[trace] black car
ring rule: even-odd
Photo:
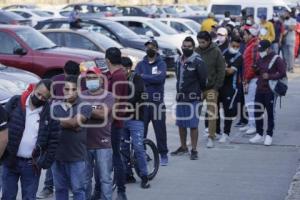
[[[144,38],[138,35],[125,26],[119,23],[104,19],[92,19],[88,20],[82,19],[81,26],[85,29],[92,31],[98,32],[103,34],[118,42],[125,47],[128,47],[144,51],[145,49],[144,43],[150,38],[144,37]],[[171,44],[159,43],[160,50],[160,54],[162,55],[164,59],[167,64],[169,70],[174,70],[175,62],[179,55],[179,51]],[[53,29],[64,29],[69,28],[69,23],[68,19],[50,19],[40,22],[34,27],[38,30]]]
[[[0,9],[0,24],[4,24],[21,25],[27,25],[31,26],[31,20],[26,19],[23,17],[19,15],[9,11],[3,10]]]
[[[158,16],[159,15],[154,15],[156,14],[151,11],[151,10],[146,7],[132,6],[121,6],[123,7],[118,7],[122,12],[123,16],[134,16],[149,17],[154,18]]]

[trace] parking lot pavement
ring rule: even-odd
[[[289,83],[289,89],[287,97],[282,99],[282,108],[277,107],[276,128],[274,136],[274,145],[270,147],[266,147],[261,145],[252,145],[248,144],[249,137],[244,136],[234,127],[231,138],[233,143],[226,145],[221,145],[217,144],[215,149],[209,150],[205,148],[205,138],[201,135],[199,147],[199,160],[195,161],[190,161],[188,156],[178,157],[170,157],[170,162],[168,167],[160,167],[158,175],[151,183],[151,188],[147,190],[141,189],[138,184],[127,185],[128,200],[165,200],[169,199],[176,200],[276,200],[282,200],[286,197],[291,181],[299,165],[300,155],[300,141],[299,137],[300,121],[300,93],[299,89],[300,81],[300,69],[298,68]],[[170,152],[178,147],[178,132],[175,126],[175,121],[168,112],[167,128],[168,134],[168,143]],[[166,104],[172,107],[174,102],[175,88],[175,78],[169,78],[166,83]],[[202,120],[199,129],[202,133],[204,124]],[[152,130],[152,126],[150,126],[151,133],[148,135],[153,139],[154,135]],[[41,177],[41,184],[42,182],[44,177]]]

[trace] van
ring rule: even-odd
[[[282,0],[249,0],[245,1],[235,0],[211,0],[211,1],[208,7],[208,12],[210,12],[214,13],[217,19],[222,19],[224,16],[224,12],[228,10],[231,14],[231,15],[236,17],[241,15],[242,10],[246,11],[247,15],[253,15],[256,21],[258,20],[261,15],[266,15],[267,19],[271,19],[274,13],[281,14],[283,11],[288,10],[290,11],[290,9],[286,3]]]

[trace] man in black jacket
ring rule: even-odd
[[[51,96],[50,91],[52,80],[44,79],[39,82],[36,86],[31,87],[20,96],[13,97],[8,103],[6,107],[8,113],[10,113],[8,127],[9,139],[3,165],[3,194],[2,199],[16,199],[18,191],[18,180],[21,179],[22,194],[22,198],[28,200],[32,200],[36,199],[36,193],[38,189],[41,168],[46,169],[50,167],[54,161],[56,149],[58,145],[59,131],[59,123],[51,118],[50,106],[48,102]]]
[[[137,158],[137,162],[141,175],[142,180],[141,187],[145,189],[150,187],[148,180],[148,172],[147,167],[146,154],[145,149],[143,144],[144,136],[144,110],[143,103],[144,83],[143,79],[136,73],[131,71],[133,65],[131,60],[127,57],[122,57],[122,65],[124,66],[125,72],[127,75],[127,79],[129,83],[128,93],[130,98],[128,100],[127,114],[128,120],[124,122],[124,127],[122,137],[121,150],[125,155],[130,154],[129,149],[129,144],[125,141],[130,141],[130,137],[132,139],[133,147]],[[130,161],[124,160],[126,168],[126,177],[127,182],[132,183],[136,182],[130,165]]]
[[[177,63],[176,67],[177,85],[177,97],[176,118],[177,116],[176,124],[179,128],[179,132],[181,145],[177,150],[171,153],[172,156],[188,153],[188,150],[186,142],[187,136],[187,128],[191,128],[191,139],[192,147],[190,159],[194,160],[198,159],[197,147],[198,135],[198,131],[199,117],[201,109],[202,101],[201,95],[202,91],[206,88],[207,78],[207,69],[206,65],[202,60],[199,54],[194,51],[195,47],[195,42],[191,37],[187,37],[183,42],[182,47],[183,55]]]

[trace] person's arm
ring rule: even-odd
[[[222,51],[218,51],[216,66],[216,75],[217,73],[216,82],[214,88],[216,90],[217,90],[223,86],[223,84],[225,76],[225,70],[226,64],[224,63],[226,63],[224,58],[221,52]]]
[[[114,102],[114,99],[111,95],[110,97],[111,99],[105,103],[104,103],[99,106],[95,108],[94,107],[92,113],[91,117],[92,119],[101,120],[107,119],[108,117],[112,112],[112,110]]]
[[[269,39],[271,43],[274,41],[276,36],[275,33],[274,25],[270,22],[270,26],[269,24],[270,28],[269,26],[270,31],[269,35]]]
[[[269,74],[268,77],[269,80],[278,80],[286,76],[286,65],[284,61],[282,60],[284,59],[278,58],[277,57],[276,63],[275,61],[274,66],[276,66],[277,72],[274,74]]]
[[[8,131],[7,127],[8,119],[6,111],[1,107],[3,106],[0,106],[0,158],[1,158],[6,148],[8,141]]]
[[[197,62],[197,66],[196,66],[198,78],[201,90],[204,91],[206,87],[207,81],[207,65],[200,59],[195,62]]]
[[[163,61],[159,63],[157,67],[158,67],[158,74],[142,74],[141,76],[146,83],[153,84],[160,84],[164,82],[166,78],[166,63]]]
[[[136,65],[135,72],[140,75],[142,74],[141,64],[143,62],[141,61]]]
[[[129,99],[128,98],[128,103],[132,104],[133,105],[134,105],[140,101],[143,93],[144,91],[144,82],[142,78],[138,75],[137,74],[133,80],[133,83],[134,87],[132,92],[134,92],[133,97]]]
[[[92,110],[91,106],[86,105],[81,107],[80,113],[76,114],[73,118],[67,119],[60,119],[60,125],[64,128],[76,129],[77,128],[81,126],[81,124],[85,123],[91,116]]]

